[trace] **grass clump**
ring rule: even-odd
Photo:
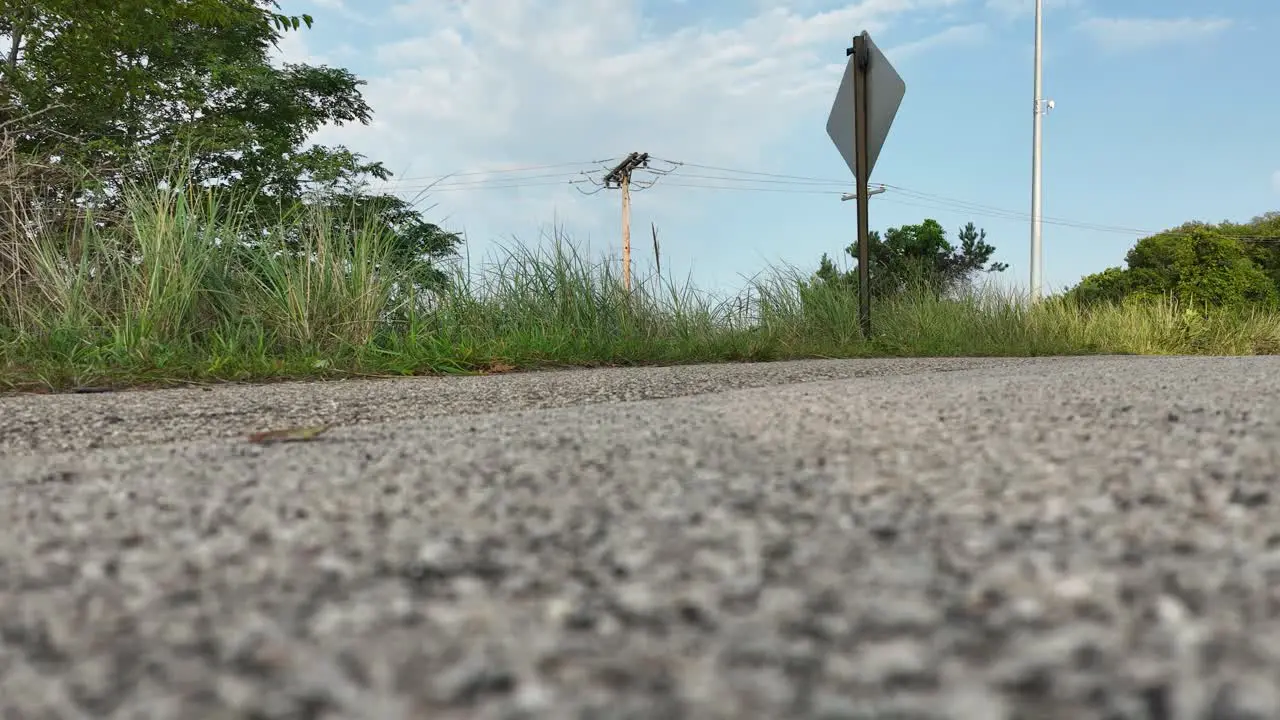
[[[858,331],[857,294],[794,269],[775,269],[750,283],[740,298],[720,298],[651,271],[628,293],[611,263],[595,260],[557,235],[536,248],[517,244],[477,267],[454,265],[447,284],[423,286],[380,226],[344,226],[318,207],[284,214],[274,226],[248,234],[241,223],[243,199],[205,186],[162,184],[128,187],[121,202],[122,222],[100,223],[88,212],[75,223],[48,226],[10,221],[0,283],[0,389],[61,388],[201,381],[461,372],[574,365],[612,365],[878,356],[1021,356],[1102,353],[1231,355],[1280,352],[1280,316],[1260,310],[1199,308],[1169,300],[1089,306],[1056,296],[1031,308],[1016,295],[981,289],[952,299],[914,291],[875,303],[873,337],[865,340]]]

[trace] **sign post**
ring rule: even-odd
[[[864,30],[846,51],[847,63],[827,124],[827,132],[856,178],[859,291],[859,323],[864,338],[871,337],[870,302],[871,293],[869,235],[869,178],[905,93],[905,83]]]
[[[870,61],[866,31],[861,36],[854,38],[853,45],[847,52],[853,59],[854,64],[856,157],[855,162],[858,260],[859,280],[859,323],[864,339],[871,338],[871,325],[870,308],[871,288],[869,248],[869,164],[868,70]]]

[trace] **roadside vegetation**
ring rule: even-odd
[[[341,147],[311,146],[306,139],[325,123],[369,122],[372,114],[358,92],[362,82],[343,69],[271,64],[269,50],[283,33],[301,31],[311,18],[282,16],[273,3],[256,0],[116,0],[110,3],[26,0],[9,8],[0,0],[0,32],[14,48],[0,70],[0,390],[93,388],[198,381],[502,371],[540,367],[903,355],[1040,355],[1089,353],[1224,354],[1280,353],[1280,242],[1280,215],[1270,214],[1243,225],[1189,225],[1139,241],[1126,262],[1036,306],[992,289],[989,278],[1002,271],[982,230],[968,223],[951,242],[938,222],[892,228],[873,237],[874,336],[866,339],[858,332],[856,275],[824,256],[815,268],[771,268],[733,297],[715,297],[673,277],[638,268],[634,290],[623,291],[615,266],[558,235],[507,248],[493,258],[469,259],[461,237],[429,221],[411,200],[368,190],[372,181],[391,177],[384,166]]]

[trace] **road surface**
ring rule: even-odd
[[[1106,358],[1075,359],[830,361],[737,366],[636,369],[0,398],[0,718],[491,718],[495,719],[866,718],[1159,718],[1280,718],[1280,358]],[[257,444],[250,433],[333,424],[307,441]]]

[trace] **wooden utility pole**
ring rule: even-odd
[[[649,153],[632,152],[604,177],[605,188],[618,187],[622,191],[622,272],[624,289],[629,292],[631,288],[630,200],[631,175],[634,170],[641,167],[647,167]]]
[[[629,292],[631,288],[631,253],[630,230],[631,209],[630,198],[630,173],[626,173],[621,180],[621,186],[622,208],[621,213],[622,221],[622,275],[624,289]]]

